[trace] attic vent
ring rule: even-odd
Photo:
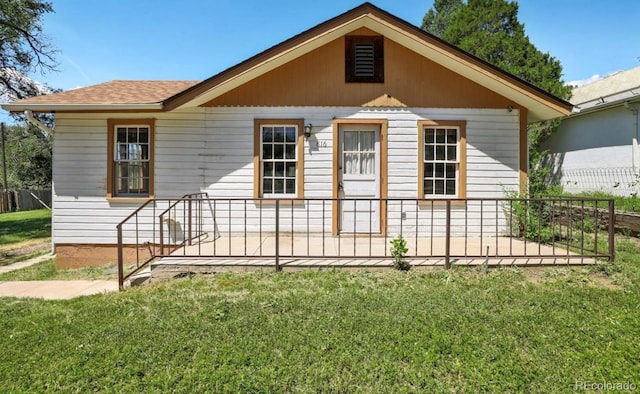
[[[345,55],[346,73],[346,82],[359,82],[380,83],[384,82],[383,36],[346,36],[346,51]]]
[[[374,70],[375,70],[374,43],[359,43],[355,45],[355,77],[373,77],[375,74]]]

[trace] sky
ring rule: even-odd
[[[51,0],[55,12],[44,17],[43,32],[59,51],[57,72],[29,76],[52,87],[66,90],[118,79],[173,80],[200,80],[205,79],[295,35],[361,4],[363,0],[64,0]],[[640,66],[640,22],[640,0],[519,0],[519,21],[525,25],[525,32],[536,47],[558,59],[563,65],[564,81],[574,83]],[[371,0],[373,4],[419,27],[423,16],[432,6],[434,0]],[[5,113],[0,113],[0,121],[7,121]]]

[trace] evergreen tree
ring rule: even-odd
[[[430,9],[424,16],[421,28],[426,31],[440,38],[441,38],[450,23],[452,18],[463,5],[463,0],[434,0],[433,9]]]
[[[518,5],[515,1],[501,0],[470,0],[456,8],[456,0],[436,0],[434,8],[428,11],[423,21],[423,28],[435,34],[442,28],[441,38],[450,43],[558,97],[566,99],[570,97],[571,88],[562,82],[562,65],[557,59],[537,49],[530,41],[525,32],[525,27],[518,19]],[[439,24],[444,22],[448,24],[443,29]]]
[[[560,61],[548,54],[540,51],[532,44],[526,34],[524,25],[518,21],[518,5],[515,1],[503,0],[469,0],[458,8],[454,9],[446,7],[457,2],[454,0],[435,0],[434,9],[428,11],[423,20],[423,28],[465,51],[478,57],[560,98],[569,99],[571,94],[571,88],[562,81],[562,67]],[[540,151],[540,144],[556,130],[560,122],[557,119],[532,125],[529,135],[529,196],[541,196],[546,192],[545,177],[549,170],[539,166],[547,152]],[[447,21],[444,28],[438,25],[439,21]]]

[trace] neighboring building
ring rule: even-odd
[[[281,198],[375,198],[408,197],[413,199],[503,197],[505,191],[527,187],[527,123],[569,115],[572,105],[470,55],[367,2],[267,50],[202,82],[176,81],[116,81],[3,105],[9,111],[55,112],[53,232],[59,267],[115,261],[116,225],[149,198],[175,198],[190,192],[208,192],[212,197]],[[354,215],[338,212],[335,200],[331,211],[312,212],[311,231],[325,221],[331,232],[357,232]],[[368,232],[390,234],[398,231],[387,220],[380,202],[370,205]],[[240,229],[252,225],[244,222],[230,224]],[[273,209],[272,205],[260,203],[260,209]],[[255,203],[243,209],[258,209]]]
[[[640,105],[640,66],[627,71],[620,72],[597,81],[574,89],[572,101],[575,106],[573,113],[563,120],[559,128],[543,145],[543,149],[549,149],[550,154],[545,165],[552,167],[550,182],[561,185],[565,191],[574,193],[599,191],[622,196],[637,195],[640,190],[640,153],[638,143],[640,132],[638,125],[638,109]]]

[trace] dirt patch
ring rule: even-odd
[[[51,246],[50,239],[41,239],[39,240],[31,240],[14,244],[0,246],[0,266],[8,264],[21,257],[44,253],[50,250]]]
[[[621,290],[622,287],[614,283],[612,278],[596,271],[589,266],[587,267],[527,267],[523,269],[523,273],[526,280],[531,283],[536,284],[550,283],[560,281],[571,283],[579,283],[587,286],[611,289],[612,290]]]
[[[532,283],[537,284],[542,283],[546,281],[547,276],[546,272],[548,272],[551,267],[527,267],[522,269],[526,280]]]

